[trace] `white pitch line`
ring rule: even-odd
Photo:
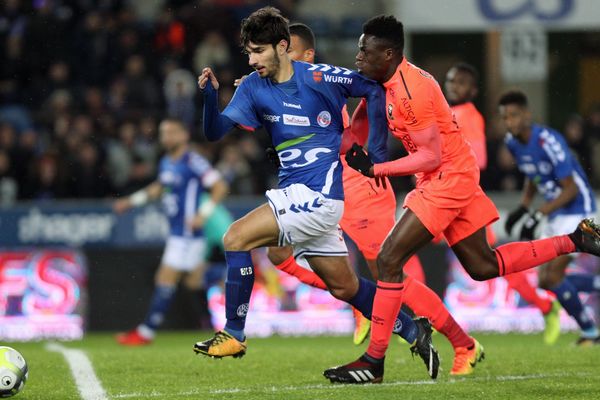
[[[496,376],[453,378],[437,382],[430,380],[408,381],[396,381],[373,385],[369,384],[365,385],[337,384],[318,384],[295,386],[277,386],[257,388],[242,388],[220,389],[208,390],[194,389],[178,392],[162,393],[154,391],[147,393],[121,393],[111,396],[115,399],[123,399],[135,397],[150,397],[170,398],[193,397],[204,394],[233,394],[257,392],[268,393],[280,393],[310,390],[325,390],[366,389],[384,386],[390,387],[412,385],[434,385],[455,384],[463,382],[487,382],[494,381],[501,382],[527,380],[555,378],[562,377],[584,377],[593,375],[586,373],[557,373],[545,374],[541,373],[539,374]]]
[[[76,386],[83,400],[108,400],[108,397],[93,369],[92,365],[86,354],[82,350],[74,349],[70,349],[56,343],[50,343],[46,345],[46,350],[61,353],[66,360],[69,366],[75,381]]]

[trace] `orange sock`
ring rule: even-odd
[[[575,245],[566,235],[525,242],[515,242],[502,245],[495,249],[499,270],[499,276],[503,276],[509,274],[526,270],[550,261],[560,255],[567,254],[575,251]]]
[[[392,283],[377,281],[377,287],[373,307],[371,331],[371,339],[366,353],[373,358],[379,359],[383,358],[388,347],[394,324],[401,309],[404,287],[403,283]]]
[[[522,272],[506,275],[504,277],[510,288],[518,292],[523,299],[529,303],[539,308],[543,314],[547,314],[552,309],[552,303],[550,299],[541,297],[537,294],[536,288],[531,285],[527,279],[526,274]]]
[[[428,317],[433,327],[448,338],[454,348],[459,347],[469,347],[474,344],[473,340],[460,326],[451,315],[438,295],[428,287],[412,277],[407,276],[404,281],[404,302],[416,315]]]
[[[278,269],[291,275],[295,277],[302,282],[306,284],[320,289],[327,290],[327,287],[320,277],[313,272],[303,267],[298,264],[293,256],[291,256],[280,264],[275,266]]]

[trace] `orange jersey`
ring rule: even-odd
[[[487,165],[487,155],[484,118],[471,101],[463,104],[456,105],[451,107],[457,122],[463,135],[472,148],[476,156],[478,165],[481,170],[485,169]]]
[[[408,152],[413,153],[419,150],[412,137],[415,131],[419,131],[436,124],[439,130],[441,146],[441,163],[437,169],[426,173],[420,172],[416,174],[418,188],[442,171],[479,173],[474,152],[464,138],[451,110],[438,84],[430,74],[403,59],[391,79],[385,82],[388,126],[393,135],[402,142]]]

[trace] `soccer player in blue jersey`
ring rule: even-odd
[[[165,119],[160,124],[159,128],[161,144],[166,152],[159,165],[158,179],[146,187],[125,198],[116,200],[113,207],[116,212],[121,213],[133,207],[143,206],[150,201],[161,198],[169,223],[169,234],[160,266],[156,274],[154,293],[144,322],[131,331],[117,335],[117,340],[120,344],[132,346],[150,344],[155,336],[155,331],[161,324],[174,296],[178,283],[181,279],[193,302],[201,302],[201,287],[206,266],[207,244],[203,228],[208,227],[213,230],[213,234],[222,231],[221,236],[232,221],[227,212],[220,203],[228,191],[228,186],[220,175],[206,159],[189,148],[189,132],[183,123],[176,119]],[[200,309],[192,304],[192,309]]]
[[[292,245],[296,258],[304,258],[325,283],[334,296],[351,304],[369,318],[376,289],[374,283],[357,277],[347,258],[347,249],[338,225],[343,212],[342,166],[339,157],[343,125],[341,111],[348,97],[363,97],[367,99],[370,125],[369,146],[373,159],[384,160],[387,132],[383,90],[377,83],[345,68],[291,61],[287,52],[290,41],[288,22],[277,9],[266,7],[255,12],[242,22],[241,43],[249,58],[249,65],[255,69],[239,86],[232,100],[221,114],[218,109],[218,81],[210,68],[205,68],[198,80],[204,99],[204,131],[208,139],[217,140],[234,127],[240,126],[250,130],[264,126],[270,135],[281,164],[279,171],[279,189],[266,191],[267,202],[233,223],[224,237],[225,254],[228,270],[226,285],[226,326],[209,340],[196,343],[194,350],[199,353],[218,358],[227,356],[240,357],[245,354],[247,345],[244,329],[254,277],[250,250],[258,247]],[[431,328],[427,322],[417,324],[402,312],[396,322],[396,332],[409,341],[425,362],[431,377],[436,378],[439,360],[431,344]]]
[[[562,135],[553,129],[533,123],[526,95],[520,91],[509,91],[502,95],[499,102],[499,111],[508,131],[505,142],[515,159],[519,169],[526,177],[520,206],[509,214],[505,226],[506,232],[510,235],[515,224],[525,216],[524,222],[520,233],[520,240],[533,240],[536,235],[536,229],[544,217],[548,218],[543,237],[566,234],[572,232],[583,218],[593,217],[597,211],[593,191],[581,166],[571,153]],[[591,317],[580,301],[577,288],[565,276],[565,270],[573,258],[573,255],[562,255],[539,268],[539,286],[556,294],[558,300],[566,311],[575,319],[582,330],[578,345],[600,344],[599,332]],[[536,209],[530,209],[537,191],[543,196],[544,202]],[[594,276],[578,275],[577,279],[593,285]]]

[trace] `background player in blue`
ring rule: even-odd
[[[544,217],[549,218],[542,236],[547,237],[572,232],[583,218],[593,217],[597,211],[593,191],[583,170],[572,154],[561,134],[550,128],[533,123],[526,95],[520,91],[509,91],[502,96],[499,102],[499,112],[509,132],[505,140],[507,146],[514,157],[520,170],[526,177],[520,206],[509,214],[505,228],[510,236],[514,226],[521,218],[526,217],[520,233],[520,240],[533,240],[538,226]],[[571,255],[562,255],[539,268],[539,286],[553,292],[563,307],[577,322],[583,331],[577,345],[600,344],[598,330],[589,314],[583,307],[579,298],[577,288],[565,276],[565,270],[572,259]],[[539,208],[529,210],[537,191],[545,198]],[[595,277],[578,275],[578,281],[588,281],[591,286]]]
[[[280,158],[279,189],[266,191],[268,202],[232,224],[224,238],[225,253],[228,269],[226,288],[226,324],[224,330],[216,333],[214,337],[194,346],[195,352],[214,357],[232,356],[237,357],[244,355],[247,347],[244,328],[254,277],[250,250],[258,247],[292,245],[297,258],[305,258],[335,297],[346,301],[370,318],[375,290],[374,283],[357,277],[347,258],[347,250],[338,225],[343,212],[342,168],[339,155],[343,125],[341,111],[348,97],[367,97],[370,126],[369,145],[374,159],[384,160],[387,131],[383,90],[378,84],[350,70],[326,65],[316,65],[291,61],[287,53],[290,40],[287,20],[273,7],[264,7],[242,22],[241,42],[255,71],[245,79],[222,114],[218,112],[217,79],[209,68],[204,69],[198,80],[204,96],[204,132],[209,139],[217,140],[236,125],[252,129],[264,125]],[[431,376],[437,376],[437,353],[431,348],[430,327],[416,324],[405,314],[401,314],[396,332],[407,339],[428,365],[436,364]]]
[[[220,204],[228,191],[228,186],[217,171],[212,167],[206,159],[189,149],[189,133],[181,121],[174,119],[166,119],[161,122],[159,128],[161,144],[167,154],[160,160],[158,180],[128,197],[116,201],[113,208],[117,212],[123,212],[132,207],[142,206],[148,202],[162,197],[163,206],[169,222],[169,234],[160,266],[156,274],[154,293],[144,322],[134,329],[117,336],[117,341],[124,345],[142,345],[151,343],[155,335],[155,331],[161,324],[174,296],[179,280],[183,278],[183,284],[188,291],[192,300],[198,304],[202,301],[200,291],[206,266],[207,247],[203,227],[209,226],[214,230],[220,230],[224,233],[226,227],[221,222],[230,220]]]

